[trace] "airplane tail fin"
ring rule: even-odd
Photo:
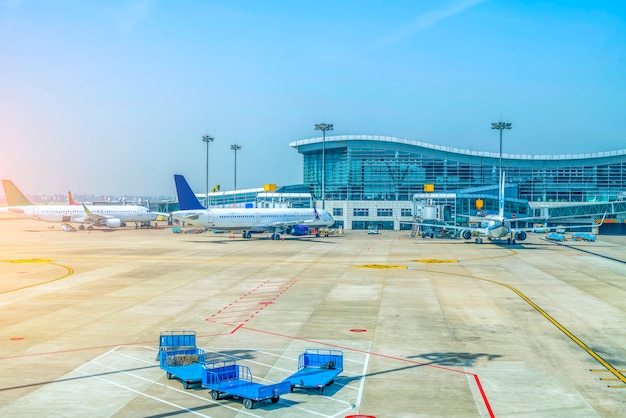
[[[179,210],[186,210],[205,209],[203,205],[199,201],[185,179],[183,175],[174,175],[179,206]]]
[[[74,201],[71,191],[68,191],[69,203],[69,205],[75,205],[78,204]]]
[[[8,206],[29,206],[33,204],[26,197],[15,185],[11,180],[4,180],[3,178],[2,182]]]

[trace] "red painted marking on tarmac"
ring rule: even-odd
[[[237,331],[242,327],[243,327],[243,324],[240,324],[230,332],[230,334],[234,334]]]
[[[344,350],[366,354],[376,357],[419,365],[422,366],[429,367],[461,374],[474,376],[477,385],[489,414],[490,418],[495,418],[495,416],[485,393],[476,374],[461,370],[457,370],[446,367],[399,357],[392,356],[354,348],[307,339],[283,334],[275,332],[245,327],[246,330],[267,334],[304,342],[332,347]]]
[[[486,407],[489,413],[490,417],[494,418],[495,416],[489,402],[481,384],[478,375],[474,374],[473,375],[474,377],[478,388],[480,392]]]
[[[232,302],[211,315],[209,320],[217,322],[229,319],[234,320],[239,317],[243,317],[247,316],[246,323],[260,313],[267,305],[274,304],[274,301],[296,283],[296,281],[287,282],[273,282],[266,280]],[[263,308],[258,308],[258,305],[263,305]]]
[[[22,337],[14,337],[10,338],[11,341],[15,341],[24,340],[24,338]]]
[[[71,349],[44,352],[0,357],[0,361],[3,360],[21,358],[44,356],[51,355],[66,354],[80,351],[99,350],[109,348],[123,347],[130,346],[158,344],[159,340],[154,340],[133,342],[112,344],[108,345],[94,346],[82,347]],[[217,333],[213,334],[197,335],[197,338],[203,338],[227,335],[229,333]]]
[[[359,333],[366,332],[368,331],[365,329],[350,329],[350,333],[351,332]]]

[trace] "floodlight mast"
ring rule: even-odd
[[[209,185],[209,143],[213,142],[214,140],[213,136],[207,135],[202,136],[202,141],[207,143],[206,144],[206,189],[205,202],[207,209],[209,206],[209,199],[208,195]]]
[[[499,178],[498,182],[500,182],[502,177],[502,131],[505,129],[511,129],[512,124],[509,122],[494,122],[496,123],[492,123],[492,129],[498,129],[500,132],[499,136],[500,138],[500,144],[499,165],[499,174],[500,178]]]
[[[330,131],[334,129],[333,124],[322,123],[320,124],[315,124],[315,130],[321,130],[323,134],[322,149],[322,186],[321,190],[322,204],[322,209],[325,209],[325,137],[326,131]]]
[[[230,147],[234,152],[234,189],[235,193],[234,196],[236,196],[237,184],[237,151],[241,149],[242,148],[240,145],[234,144]]]

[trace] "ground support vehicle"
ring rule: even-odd
[[[205,361],[205,354],[204,350],[196,346],[196,335],[194,331],[167,331],[161,333],[159,345],[159,359],[161,369],[165,370],[168,379],[176,378],[182,381],[183,387],[187,389],[194,384],[202,383],[202,366]]]
[[[156,360],[159,360],[161,351],[167,351],[187,349],[192,349],[197,347],[196,342],[196,335],[195,331],[183,330],[178,330],[174,331],[164,331],[160,333],[159,344],[159,349]]]
[[[213,400],[217,400],[223,397],[230,396],[236,399],[242,398],[244,407],[248,409],[253,408],[255,402],[270,399],[272,403],[278,402],[280,395],[291,392],[289,382],[284,381],[279,383],[267,385],[256,383],[252,381],[253,377],[249,367],[240,365],[233,361],[220,361],[218,362],[206,363],[203,368],[202,381],[202,386],[210,390],[210,395]]]
[[[565,236],[562,234],[552,233],[548,233],[550,234],[546,235],[546,239],[553,241],[561,242],[566,240]]]
[[[298,365],[298,371],[287,378],[284,382],[289,382],[291,392],[295,388],[300,388],[317,389],[322,395],[324,387],[333,384],[334,380],[343,370],[343,352],[338,350],[307,349],[304,353],[299,356]]]
[[[579,232],[581,233],[576,233],[572,234],[572,238],[576,240],[577,241],[596,241],[596,236],[593,234]]]

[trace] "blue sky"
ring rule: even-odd
[[[206,149],[201,136],[209,134],[216,138],[209,148],[209,182],[229,191],[234,186],[234,154],[229,145],[237,143],[243,148],[237,153],[237,188],[262,187],[264,183],[290,184],[302,182],[302,158],[288,143],[317,135],[314,123],[334,123],[334,134],[371,134],[413,139],[440,145],[495,152],[499,149],[498,132],[489,128],[492,121],[512,121],[513,129],[504,133],[504,153],[576,154],[626,148],[626,3],[611,1],[509,1],[484,0],[380,1],[160,1],[0,0],[0,178],[10,178],[27,194],[79,193],[125,195],[174,195],[173,174],[184,174],[198,193],[205,189]]]

